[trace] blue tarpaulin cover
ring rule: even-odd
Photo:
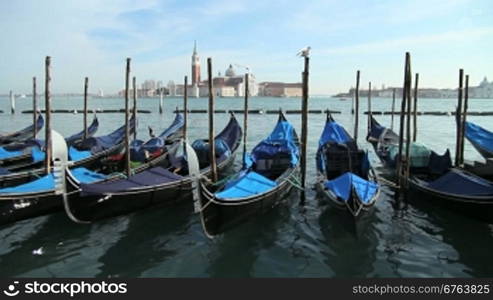
[[[470,122],[466,122],[465,134],[466,138],[472,142],[473,143],[491,152],[493,152],[493,133],[475,124]]]
[[[299,150],[295,142],[295,133],[294,129],[291,124],[287,121],[279,121],[273,131],[267,138],[262,141],[252,150],[251,157],[254,162],[260,159],[270,158],[274,157],[277,153],[284,153],[288,154],[291,158],[291,163],[293,166],[296,165],[299,159]]]
[[[493,184],[489,181],[472,174],[456,169],[452,169],[444,175],[437,179],[433,181],[425,184],[430,188],[435,190],[452,194],[475,196],[493,195]]]
[[[24,153],[21,151],[9,151],[4,148],[5,147],[0,147],[0,159],[5,159],[14,157],[22,155]]]
[[[78,161],[87,158],[91,156],[91,151],[80,151],[75,148],[71,146],[70,145],[68,153],[69,159],[73,161]]]
[[[45,152],[43,151],[38,147],[35,147],[31,148],[31,157],[33,162],[37,162],[42,161],[45,159]]]
[[[125,192],[137,188],[150,187],[171,182],[174,182],[182,179],[182,176],[173,173],[161,167],[153,167],[155,168],[148,169],[142,172],[131,176],[126,179],[121,179],[112,181],[88,184],[81,184],[81,188],[82,196],[91,195],[101,195],[109,193]]]
[[[352,139],[348,134],[344,128],[336,122],[330,121],[332,122],[326,122],[326,124],[319,140],[319,146],[321,146],[329,142],[333,142],[339,144],[344,144],[352,141]]]
[[[269,179],[253,171],[249,171],[242,174],[239,178],[228,183],[224,190],[214,195],[220,199],[230,199],[247,197],[265,192],[272,189],[277,185],[276,182]]]
[[[39,192],[53,190],[55,187],[55,183],[54,178],[52,174],[49,174],[30,182],[16,186],[0,189],[0,194],[15,193],[22,193]]]
[[[325,187],[333,192],[336,196],[344,201],[348,201],[351,197],[351,190],[353,186],[362,203],[369,203],[377,191],[378,189],[378,184],[366,180],[350,172],[347,172],[333,180],[329,180],[324,183]]]
[[[102,180],[106,178],[106,176],[102,174],[95,172],[94,172],[83,167],[79,167],[77,168],[69,170],[72,174],[79,182],[84,183],[90,183]]]

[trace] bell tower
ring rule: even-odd
[[[199,57],[197,53],[197,45],[195,40],[194,44],[194,48],[192,58],[192,71],[191,76],[192,82],[192,86],[194,86],[198,85],[199,82],[200,84],[200,64]]]

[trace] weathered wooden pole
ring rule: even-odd
[[[88,135],[87,117],[88,111],[88,90],[89,78],[87,77],[85,77],[84,86],[84,102],[83,115],[84,135],[84,139],[87,139]]]
[[[133,88],[133,108],[132,113],[134,122],[137,122],[137,91],[136,78],[134,75],[132,84]],[[134,140],[137,138],[137,131],[135,128],[133,136]]]
[[[183,97],[184,102],[183,106],[184,114],[184,127],[183,134],[185,141],[187,140],[187,136],[188,110],[188,97],[187,92],[188,78],[186,75],[184,78],[184,99]]]
[[[407,99],[406,94],[408,82],[408,66],[410,62],[409,59],[409,54],[410,53],[406,52],[405,63],[404,82],[403,87],[401,107],[400,113],[399,136],[399,147],[397,165],[397,174],[400,188],[404,188],[404,181],[403,183],[404,175],[404,170],[405,164],[403,154],[404,135],[404,131],[406,111],[406,101]]]
[[[419,73],[416,73],[415,76],[414,98],[413,109],[413,137],[412,141],[415,142],[416,142],[417,138],[417,114],[418,108],[417,110],[418,93],[418,89]]]
[[[37,116],[38,118],[37,111],[37,88],[36,77],[33,77],[33,90],[32,94],[33,100],[33,139],[35,139],[37,134],[38,129],[37,126]]]
[[[158,94],[160,94],[159,107],[159,113],[162,114],[163,114],[163,91],[164,93],[163,89],[160,89],[160,93]]]
[[[359,91],[360,75],[360,71],[358,70],[356,75],[356,79],[355,98],[355,115],[354,134],[354,139],[356,143],[357,141],[358,137],[358,133],[359,113]]]
[[[130,127],[129,120],[129,95],[130,73],[130,68],[131,58],[127,58],[126,63],[125,89],[125,169],[127,177],[131,176],[130,150],[130,132],[129,125]]]
[[[244,124],[243,129],[244,127],[243,142],[243,167],[245,167],[245,162],[247,150],[247,139],[248,119],[248,107],[249,87],[249,75],[247,72],[245,75],[245,85],[244,106]]]
[[[406,156],[405,163],[406,161],[405,178],[406,189],[407,187],[407,180],[409,176],[410,169],[411,163],[410,151],[411,145],[411,130],[412,130],[411,126],[412,98],[411,99],[412,85],[411,59],[409,54],[407,56],[408,61],[407,76],[406,102],[407,106],[406,127]]]
[[[50,92],[51,76],[50,72],[51,70],[51,57],[47,56],[45,60],[45,112],[46,118],[45,116],[46,121],[45,130],[45,173],[51,173],[52,150],[51,133],[51,96]]]
[[[462,112],[463,82],[463,69],[459,69],[459,78],[458,99],[458,106],[456,110],[456,141],[455,162],[455,166],[459,166],[461,162],[460,163],[461,144],[462,122],[462,116],[461,118]]]
[[[395,88],[393,88],[392,97],[392,106],[391,123],[391,130],[393,130],[394,125],[394,121],[395,105],[395,90],[396,92]]]
[[[465,134],[465,130],[467,117],[468,103],[468,99],[469,79],[469,75],[466,75],[465,78],[464,100],[463,108],[461,134],[461,143],[460,164],[464,164],[464,154],[465,148],[464,150]]]
[[[301,130],[302,140],[301,147],[302,145],[301,154],[301,185],[304,189],[306,181],[307,150],[308,130],[308,105],[309,83],[309,57],[305,55],[304,60],[304,70],[302,74],[302,109]]]
[[[15,114],[15,95],[14,97],[13,92],[14,91],[10,90],[9,97],[10,97],[11,109],[11,114]]]
[[[215,149],[215,144],[214,121],[214,97],[212,71],[212,64],[211,57],[207,59],[208,74],[208,78],[209,100],[209,142],[210,152],[209,150],[211,169],[211,178],[213,182],[217,182],[218,179],[217,174],[216,156]]]
[[[372,110],[371,101],[371,90],[372,90],[371,86],[371,82],[369,82],[368,93],[368,111],[367,120],[368,122],[367,127],[367,132],[369,133],[371,129]]]

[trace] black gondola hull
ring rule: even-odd
[[[423,187],[419,183],[412,179],[409,182],[410,192],[416,196],[410,198],[415,198],[421,201],[428,201],[442,207],[456,212],[462,214],[491,223],[493,223],[493,196],[488,198],[484,197],[481,199],[467,198],[452,194],[447,194],[443,193]]]
[[[200,188],[201,198],[201,208],[202,206],[201,216],[204,229],[208,236],[214,236],[220,234],[237,225],[253,219],[258,215],[263,214],[282,203],[293,189],[293,185],[288,178],[299,177],[299,167],[291,169],[282,176],[285,178],[275,189],[243,202],[237,203],[233,205],[229,202],[222,201],[214,197],[207,186],[202,183]]]

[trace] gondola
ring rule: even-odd
[[[465,121],[465,136],[467,139],[482,156],[486,159],[493,158],[493,133],[483,128],[478,125],[471,122]]]
[[[377,155],[384,166],[394,172],[399,158],[399,135],[392,130],[381,125],[371,115],[370,120],[370,129],[367,136],[367,141],[371,143]],[[413,142],[410,145],[410,174],[440,174],[448,169],[452,166],[452,162],[448,148],[442,156],[438,154],[421,143]],[[405,141],[404,144],[403,152],[405,152]]]
[[[184,130],[184,118],[182,114],[176,112],[175,118],[171,125],[157,136],[152,133],[152,128],[149,128],[149,132],[151,137],[148,141],[145,141],[138,139],[133,140],[130,145],[130,155],[132,161],[143,162],[148,161],[155,157],[161,155],[166,144],[170,144],[182,138]]]
[[[37,134],[42,128],[44,124],[44,120],[41,114],[39,114],[37,119],[36,122],[36,128],[35,127],[34,125],[27,126],[27,127],[21,130],[15,132],[3,134],[0,134],[0,146],[1,146],[16,142],[21,142],[34,136],[34,132],[35,128]]]
[[[414,175],[410,177],[409,182],[410,189],[423,195],[430,201],[442,205],[448,209],[451,209],[470,216],[484,220],[488,222],[493,222],[493,182],[489,181],[464,170],[456,168],[453,168],[439,176],[422,176]]]
[[[319,145],[316,156],[317,170],[317,181],[316,186],[319,193],[332,205],[337,208],[347,212],[355,219],[367,212],[374,206],[378,198],[380,190],[376,174],[370,164],[367,152],[358,148],[357,143],[343,127],[335,121],[328,112],[326,123],[319,141]]]
[[[197,139],[187,151],[186,160],[184,155],[180,155],[180,151],[183,147],[181,143],[175,143],[168,152],[168,166],[162,165],[149,168],[142,172],[123,179],[112,179],[91,184],[80,184],[79,197],[74,197],[65,202],[65,209],[70,218],[76,222],[83,223],[90,222],[131,212],[160,204],[171,204],[191,198],[194,178],[190,173],[187,166],[195,163],[200,164],[200,174],[207,177],[211,171],[208,160],[207,141]],[[240,125],[232,113],[230,119],[224,130],[216,136],[215,141],[216,146],[220,146],[216,152],[217,160],[217,169],[221,172],[233,164],[236,152],[241,142],[242,132]],[[198,158],[193,159],[196,151]],[[68,180],[77,180],[70,176]]]
[[[33,139],[28,139],[27,141],[14,143],[0,147],[0,166],[5,170],[17,170],[21,169],[25,166],[39,163],[44,160],[44,150],[45,146],[43,140]],[[84,138],[84,130],[64,139],[69,147],[81,142]],[[87,129],[87,137],[92,137],[96,132],[98,130],[99,124],[97,117],[95,117],[92,123]]]
[[[125,125],[107,135],[96,137],[91,137],[73,145],[68,148],[68,158],[71,168],[82,167],[93,170],[98,170],[102,168],[105,159],[112,155],[120,153],[124,146],[125,130]],[[35,179],[46,175],[46,170],[42,167],[43,159],[38,159],[34,162],[13,168],[8,169],[4,168],[0,168],[0,187],[9,187],[29,182]],[[131,135],[135,130],[136,122],[134,118],[131,118],[129,124],[129,131]],[[39,156],[44,157],[44,153],[38,153]]]
[[[64,202],[74,197],[78,197],[81,184],[89,184],[95,182],[105,181],[117,178],[121,178],[122,174],[117,172],[109,173],[95,172],[84,167],[71,165],[68,159],[68,151],[66,141],[56,132],[52,130],[52,144],[54,165],[49,174],[42,174],[36,177],[31,177],[31,180],[19,185],[0,189],[0,225],[9,223],[24,219],[32,218],[53,212],[62,210]],[[162,154],[144,163],[139,164],[131,171],[135,173],[139,173],[154,166],[164,164],[167,157],[167,151]],[[175,136],[175,132],[180,132],[182,126],[174,126],[169,136]]]
[[[198,187],[200,194],[197,210],[199,211],[204,231],[208,237],[222,233],[233,226],[268,210],[277,205],[289,194],[299,175],[299,139],[293,127],[280,111],[278,122],[270,135],[255,146],[250,155],[245,155],[243,168],[235,177],[231,178],[220,188],[206,179],[201,180]]]

